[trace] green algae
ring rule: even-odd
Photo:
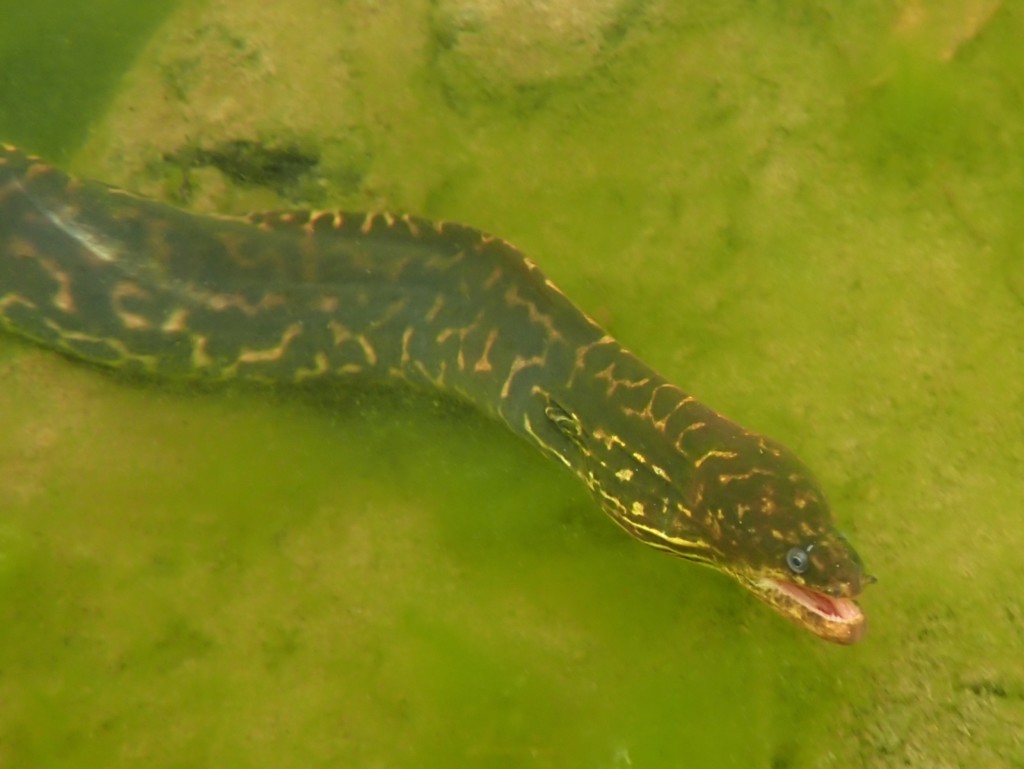
[[[433,396],[356,390],[321,400],[239,391],[205,393],[126,382],[7,339],[0,344],[0,670],[0,764],[34,766],[201,765],[920,767],[1024,763],[1013,726],[1024,721],[1020,648],[1024,625],[1019,578],[1022,437],[1020,191],[1019,17],[1010,6],[950,3],[938,10],[838,3],[623,5],[612,46],[528,87],[491,86],[502,74],[437,35],[439,5],[326,4],[321,34],[338,49],[307,80],[336,84],[336,104],[308,106],[301,83],[224,117],[212,107],[204,56],[264,76],[278,51],[260,37],[273,15],[223,3],[207,26],[232,46],[198,55],[185,25],[162,30],[188,71],[169,82],[160,55],[145,51],[113,105],[75,166],[109,181],[146,183],[146,164],[118,165],[117,157],[176,150],[177,125],[155,134],[124,117],[133,78],[163,77],[192,130],[211,141],[304,137],[336,168],[360,168],[338,191],[346,206],[387,204],[486,227],[520,244],[574,299],[647,360],[716,408],[791,445],[821,475],[841,522],[881,581],[865,597],[870,633],[857,648],[832,648],[783,623],[723,577],[643,549],[602,517],[576,483],[485,419]],[[215,181],[197,196],[204,207],[243,206],[253,197]],[[6,115],[20,89],[1,96]]]
[[[88,126],[106,106],[111,95],[118,88],[118,80],[150,35],[175,7],[174,1],[155,4],[116,0],[102,0],[81,4],[58,0],[43,0],[32,3],[17,3],[4,10],[0,38],[0,123],[3,127],[5,141],[24,144],[37,152],[63,160],[83,140]]]

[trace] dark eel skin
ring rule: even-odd
[[[282,384],[356,376],[444,390],[474,404],[579,476],[615,523],[646,544],[726,572],[783,615],[831,642],[853,643],[863,635],[866,619],[854,600],[871,580],[852,546],[835,528],[826,499],[804,464],[778,443],[734,424],[659,376],[573,305],[529,259],[506,242],[467,227],[406,216],[305,211],[260,213],[235,218],[196,215],[95,182],[79,181],[10,146],[0,145],[0,327],[75,358],[155,377],[215,381],[235,378]]]

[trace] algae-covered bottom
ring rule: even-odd
[[[671,559],[650,557],[596,512],[571,481],[491,423],[450,402],[356,390],[329,405],[238,390],[220,394],[141,387],[5,342],[3,411],[16,416],[2,436],[4,510],[2,577],[6,711],[3,749],[17,763],[43,766],[145,760],[155,765],[259,755],[259,766],[335,760],[431,765],[457,759],[492,765],[566,765],[588,755],[597,765],[624,766],[646,759],[665,764],[701,757],[739,766],[767,761],[775,748],[773,712],[801,722],[805,708],[777,683],[774,667],[758,649],[791,632],[722,580],[689,579]],[[730,744],[729,733],[755,725],[760,738]],[[655,736],[669,730],[681,740],[669,749]],[[712,646],[721,664],[701,663]]]

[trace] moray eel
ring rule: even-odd
[[[864,634],[865,618],[855,599],[870,581],[855,550],[835,526],[824,495],[806,467],[784,446],[729,421],[656,373],[574,305],[530,259],[506,242],[465,226],[390,214],[301,211],[258,213],[243,217],[198,216],[97,182],[80,181],[6,144],[0,146],[0,327],[74,358],[156,377],[213,381],[237,379],[284,384],[355,377],[440,390],[470,402],[576,475],[590,489],[599,506],[624,530],[648,545],[726,573],[781,614],[826,640],[852,644]]]

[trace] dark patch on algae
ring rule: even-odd
[[[262,143],[243,139],[223,141],[211,147],[189,147],[165,154],[164,160],[179,166],[188,174],[189,169],[206,166],[216,168],[234,183],[245,185],[255,185],[268,187],[284,197],[288,197],[304,177],[312,172],[319,163],[319,155],[314,152],[308,152],[295,145],[269,146]]]

